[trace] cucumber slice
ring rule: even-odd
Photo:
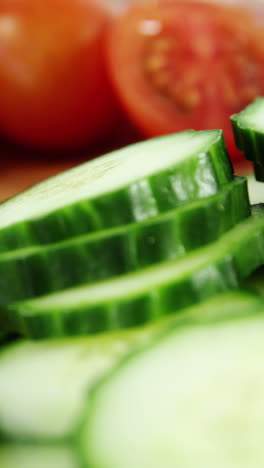
[[[196,132],[191,130],[158,138],[135,144],[100,157],[44,181],[0,205],[0,252],[30,246],[54,242],[80,234],[146,219],[190,201],[209,196],[217,192],[219,188],[233,179],[233,172],[221,131],[213,130]]]
[[[232,116],[231,119],[237,148],[242,151],[247,159],[253,162],[256,179],[260,181],[264,181],[264,103],[264,97],[259,97],[252,103],[239,113]]]
[[[238,222],[250,215],[250,208],[247,190],[247,179],[238,177],[234,181],[222,188],[217,194],[168,212],[146,221],[110,229],[86,235],[46,246],[31,247],[0,254],[0,305],[17,300],[38,296],[70,287],[96,281],[132,271],[165,260],[179,257],[191,250],[216,240],[224,232],[230,229]]]
[[[54,441],[69,439],[79,426],[84,409],[89,407],[89,393],[96,381],[107,373],[124,356],[133,349],[144,346],[171,327],[182,316],[184,320],[192,322],[196,321],[207,320],[212,316],[216,318],[231,315],[250,313],[254,310],[263,307],[263,299],[251,293],[244,291],[233,291],[214,297],[198,306],[185,310],[184,314],[177,314],[157,320],[153,323],[144,327],[103,334],[95,336],[40,341],[36,342],[24,341],[6,347],[0,355],[0,431],[3,438],[28,441]]]
[[[254,309],[245,317],[226,317],[190,326],[182,323],[142,352],[134,354],[127,358],[94,389],[80,432],[80,444],[86,464],[91,468],[198,468],[258,468],[264,466],[264,449],[263,444],[264,414],[263,395],[264,391],[263,362],[264,305],[257,314]]]
[[[34,299],[16,302],[6,307],[7,318],[13,330],[30,337],[35,338],[93,333],[109,330],[134,326],[150,321],[160,316],[168,314],[231,288],[236,288],[241,280],[245,278],[260,265],[264,262],[264,210],[259,209],[255,215],[242,222],[215,242],[210,245],[188,254],[179,260],[167,261],[118,278],[107,280],[90,285],[73,288]]]
[[[148,342],[153,335],[158,332],[161,325],[155,326],[149,325],[148,327],[114,332],[97,336],[43,341],[39,342],[22,341],[4,348],[0,355],[0,432],[5,438],[21,440],[53,440],[69,437],[79,420],[88,388],[128,351],[132,348]]]
[[[1,468],[80,468],[79,462],[76,456],[69,446],[58,446],[52,445],[48,446],[42,445],[38,446],[32,445],[17,445],[9,444],[3,445],[0,445],[0,464]]]

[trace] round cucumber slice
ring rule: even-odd
[[[47,443],[69,440],[77,432],[83,415],[89,411],[90,399],[90,391],[94,384],[107,373],[128,353],[137,348],[145,346],[158,336],[164,333],[180,320],[184,320],[191,323],[212,320],[231,316],[252,314],[252,310],[257,310],[263,306],[263,299],[251,293],[244,291],[232,291],[212,298],[200,304],[186,310],[181,314],[174,314],[155,321],[147,326],[90,336],[38,341],[20,341],[3,349],[0,355],[0,432],[5,439]]]
[[[191,130],[154,139],[132,145],[100,157],[78,166],[38,184],[0,205],[0,252],[28,246],[54,242],[80,234],[147,219],[160,213],[197,199],[209,196],[217,192],[219,188],[233,179],[233,172],[221,131],[217,130],[202,131],[198,132]]]
[[[177,466],[184,468],[224,468],[259,468],[264,462],[263,434],[264,426],[264,409],[263,344],[264,322],[263,313],[255,315],[253,309],[247,317],[214,321],[194,326],[179,326],[149,348],[128,358],[95,389],[81,430],[80,443],[87,466],[94,468],[173,468]]]

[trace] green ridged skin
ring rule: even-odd
[[[178,321],[199,322],[226,317],[245,314],[249,314],[263,306],[263,299],[254,294],[244,291],[233,291],[211,298],[203,303],[187,309],[181,314],[177,313],[157,320],[146,326],[89,336],[37,341],[24,340],[5,347],[0,354],[0,439],[29,442],[56,443],[62,440],[72,440],[80,425],[80,421],[89,408],[89,399],[90,391],[98,380],[103,377],[125,356],[133,350],[147,345],[154,339],[173,327]],[[0,466],[3,468],[0,454]]]
[[[150,321],[201,301],[213,295],[239,286],[240,282],[264,262],[264,210],[259,208],[251,217],[239,224],[221,237],[218,241],[187,254],[181,259],[168,261],[116,278],[85,286],[77,287],[30,300],[17,302],[9,305],[6,309],[6,315],[12,329],[24,335],[37,339],[47,337],[96,333],[109,330],[136,326]]]
[[[5,253],[0,255],[0,306],[16,300],[35,297],[70,287],[100,280],[137,270],[142,268],[168,259],[179,258],[189,251],[214,241],[237,223],[250,215],[250,208],[247,191],[247,182],[245,178],[237,178],[215,195],[189,204],[145,221],[81,236],[47,246],[38,246]]]
[[[237,148],[245,154],[245,158],[253,162],[254,171],[257,180],[264,181],[264,97],[257,98],[257,99],[238,114],[234,114],[231,118]]]
[[[224,185],[233,180],[233,170],[226,149],[221,130],[213,130],[197,132],[191,130],[173,135],[166,136],[135,144],[100,157],[55,176],[0,204],[0,252],[41,244],[47,244],[90,232],[143,220],[195,200],[207,197],[214,194]]]
[[[180,322],[167,333],[143,349],[127,357],[95,387],[89,397],[87,410],[83,415],[83,422],[77,439],[87,467],[92,468],[198,468],[258,468],[263,466],[264,458],[263,436],[264,424],[264,412],[263,397],[264,387],[263,362],[264,306],[257,308],[249,307],[247,313],[232,315],[232,301],[228,314],[221,317],[221,310],[216,320],[213,314],[207,321],[192,323]],[[219,304],[225,312],[229,305],[222,304],[220,299]]]

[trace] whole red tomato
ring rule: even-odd
[[[239,7],[199,1],[183,0],[144,0],[128,10],[123,16],[117,18],[110,32],[108,42],[109,62],[113,83],[125,109],[137,126],[147,137],[180,131],[187,128],[202,129],[222,128],[233,160],[241,154],[236,151],[229,117],[243,108],[257,96],[264,94],[264,28],[258,25],[255,17],[250,15],[249,11]]]
[[[103,49],[105,29],[110,20],[109,13],[94,2],[87,0],[1,0],[0,7],[0,131],[23,144],[45,148],[67,148],[93,142],[106,134],[114,123],[116,112],[116,106],[107,74]]]

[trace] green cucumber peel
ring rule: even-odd
[[[144,221],[84,235],[45,246],[30,247],[0,254],[0,306],[19,300],[36,297],[63,289],[109,278],[137,270],[159,262],[183,256],[188,252],[216,240],[225,232],[250,215],[250,208],[247,190],[247,182],[244,177],[237,178],[227,185],[216,194],[204,199],[195,201],[189,204]]]
[[[0,205],[0,252],[12,250],[28,246],[51,243],[85,233],[142,220],[155,216],[160,213],[200,198],[204,198],[217,192],[220,187],[233,180],[233,170],[226,149],[221,130],[195,131],[189,130],[184,132],[157,138],[134,144],[87,162],[46,180],[10,199]]]
[[[246,159],[252,161],[256,179],[260,181],[264,181],[264,97],[258,97],[240,112],[231,116],[231,120],[236,144],[238,149],[243,152]]]
[[[5,312],[14,330],[32,338],[42,338],[50,336],[58,336],[93,333],[126,327],[136,326],[185,307],[189,306],[208,297],[232,288],[237,288],[242,280],[263,263],[264,259],[264,209],[258,208],[251,217],[242,222],[221,237],[218,241],[187,254],[178,260],[166,261],[117,278],[111,279],[85,286],[76,287],[30,300],[16,302],[7,306]]]

